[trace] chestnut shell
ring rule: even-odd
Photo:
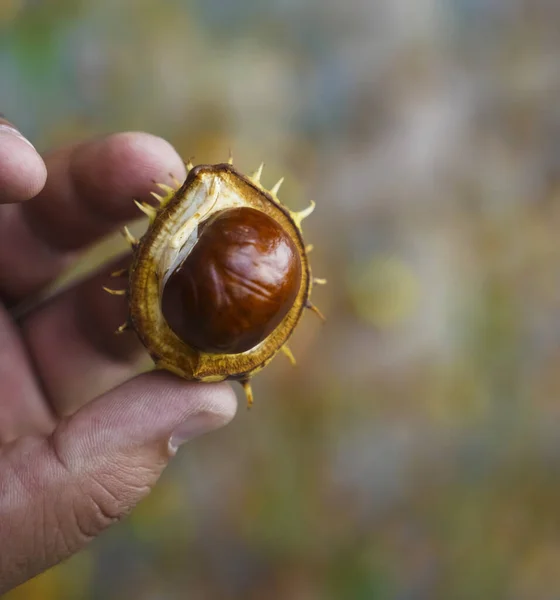
[[[306,307],[317,311],[309,299],[313,280],[301,231],[301,221],[312,212],[314,204],[300,212],[293,212],[281,204],[276,194],[279,184],[269,191],[260,184],[261,167],[251,178],[242,174],[229,163],[191,167],[184,183],[176,190],[170,190],[158,211],[145,205],[139,207],[150,216],[151,223],[143,237],[137,241],[126,231],[126,237],[134,249],[127,292],[130,312],[129,321],[120,329],[133,328],[159,368],[166,369],[187,379],[206,382],[233,379],[243,383],[250,403],[252,399],[249,379],[268,364],[281,349],[291,356],[286,344]],[[196,313],[202,314],[205,309],[191,298],[189,307],[194,311],[187,323],[191,331],[185,335],[179,324],[166,314],[162,302],[167,284],[171,285],[167,291],[174,290],[173,275],[182,264],[188,267],[190,255],[196,258],[197,252],[213,254],[219,251],[211,246],[205,248],[204,231],[221,212],[250,209],[275,222],[268,237],[298,259],[290,260],[283,285],[279,279],[271,283],[277,303],[275,316],[270,311],[254,321],[260,325],[241,333],[237,339],[223,337],[217,322],[208,329],[192,327]],[[192,277],[195,286],[205,286],[194,271]],[[231,315],[225,321],[230,325],[235,318]],[[214,325],[216,330],[208,335]]]

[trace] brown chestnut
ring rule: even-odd
[[[261,342],[278,326],[293,304],[301,283],[301,262],[294,243],[276,221],[266,214],[252,208],[243,207],[221,211],[200,225],[198,242],[186,259],[172,275],[165,286],[162,301],[163,314],[174,332],[186,343],[204,352],[232,354],[248,351]]]

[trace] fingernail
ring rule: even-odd
[[[12,135],[24,141],[28,144],[35,149],[32,143],[25,137],[14,127],[8,124],[0,123],[0,135],[5,133],[6,134]]]
[[[175,454],[181,445],[218,428],[225,425],[226,421],[223,415],[210,412],[202,412],[193,415],[180,425],[172,434],[169,441],[169,449],[171,454]]]

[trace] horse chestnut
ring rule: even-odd
[[[277,195],[282,180],[268,192],[260,183],[262,166],[250,177],[244,176],[233,167],[230,160],[228,164],[188,166],[189,172],[185,182],[176,189],[158,183],[166,195],[153,194],[160,204],[158,208],[145,204],[137,204],[150,218],[151,223],[143,237],[137,241],[125,227],[124,233],[133,249],[133,259],[128,275],[129,320],[118,330],[134,329],[158,367],[171,371],[189,380],[207,381],[238,380],[244,387],[251,405],[252,395],[249,380],[281,350],[293,361],[286,343],[306,307],[320,314],[309,300],[312,284],[325,281],[312,278],[301,232],[301,221],[313,211],[314,204],[300,213],[291,212],[279,202]]]
[[[186,343],[204,352],[232,354],[248,351],[262,341],[278,326],[293,304],[301,283],[301,262],[293,241],[272,218],[258,210],[243,207],[231,209],[218,213],[202,224],[198,242],[181,266],[174,272],[164,289],[162,303],[164,316],[174,332]]]

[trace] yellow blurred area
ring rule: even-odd
[[[87,550],[63,564],[53,568],[29,581],[3,596],[6,600],[58,600],[62,598],[82,598],[85,590],[91,585],[93,570],[92,556]]]
[[[0,3],[0,27],[8,25],[12,21],[14,20],[22,8],[24,3],[23,0],[2,0]]]
[[[365,263],[352,269],[348,284],[354,307],[358,316],[371,325],[382,328],[389,328],[397,325],[412,315],[418,305],[419,283],[410,265],[394,257],[375,257]]]

